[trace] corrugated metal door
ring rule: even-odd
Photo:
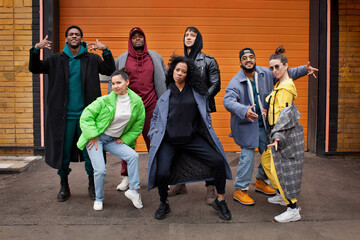
[[[308,59],[309,31],[309,5],[308,0],[280,1],[272,1],[224,0],[220,1],[200,0],[167,1],[155,0],[124,0],[120,1],[112,0],[91,1],[83,0],[62,0],[60,4],[60,25],[61,47],[64,43],[64,33],[67,27],[74,24],[80,26],[84,33],[84,41],[90,42],[96,39],[109,46],[115,58],[127,50],[128,33],[133,26],[140,26],[146,33],[148,48],[157,52],[162,55],[166,64],[173,53],[183,56],[183,36],[186,26],[196,26],[203,35],[204,43],[203,52],[216,58],[220,67],[222,84],[220,93],[216,97],[217,113],[212,114],[214,128],[224,146],[226,151],[239,151],[239,147],[228,136],[230,132],[230,115],[223,106],[222,101],[226,87],[230,80],[240,69],[238,56],[239,50],[245,47],[253,47],[257,57],[257,66],[268,66],[268,58],[280,44],[286,49],[290,67],[306,64]],[[295,101],[302,115],[301,122],[304,127],[306,139],[307,133],[307,107],[308,101],[307,76],[296,81],[299,98]],[[137,151],[146,151],[143,139],[139,137]]]

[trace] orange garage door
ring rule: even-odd
[[[127,50],[128,33],[132,27],[138,26],[144,30],[147,38],[148,49],[157,51],[163,57],[166,65],[172,53],[183,55],[183,34],[186,26],[196,26],[202,34],[204,41],[203,52],[216,58],[220,67],[222,84],[220,93],[216,96],[217,112],[212,114],[214,128],[224,146],[226,151],[239,151],[240,149],[229,136],[230,130],[230,115],[222,105],[222,101],[226,87],[231,79],[240,69],[238,56],[239,50],[245,47],[253,47],[257,57],[257,66],[268,66],[268,58],[280,44],[286,49],[290,67],[307,64],[309,39],[309,4],[307,0],[282,1],[271,1],[225,0],[221,1],[203,0],[164,1],[160,0],[120,0],[96,0],[92,1],[78,0],[61,0],[60,5],[60,46],[64,45],[64,33],[67,27],[74,24],[80,26],[84,33],[84,41],[90,42],[96,39],[109,46],[115,58]],[[307,101],[308,95],[307,86],[307,76],[296,81],[299,98],[295,101],[302,115],[301,122],[304,127],[306,139],[307,133]],[[146,151],[145,144],[140,136],[136,150],[141,151]],[[106,84],[103,84],[103,93],[107,93]]]

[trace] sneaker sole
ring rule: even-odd
[[[255,202],[251,203],[245,203],[239,200],[238,198],[234,197],[233,196],[234,201],[236,201],[242,204],[247,206],[251,206],[255,205]]]
[[[276,191],[275,193],[268,193],[262,190],[255,188],[255,191],[261,193],[262,193],[268,196],[272,196],[276,195]]]
[[[274,220],[280,223],[284,223],[293,222],[301,220],[301,216],[300,216],[297,218],[292,219],[288,220],[283,221],[285,220],[277,220],[275,217]]]
[[[286,203],[282,202],[281,203],[279,202],[271,202],[268,200],[269,203],[273,204],[277,204],[283,206],[287,206]]]

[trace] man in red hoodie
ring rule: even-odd
[[[162,57],[154,51],[148,50],[145,35],[142,29],[135,27],[130,30],[128,44],[128,51],[119,56],[115,61],[116,69],[120,69],[126,67],[129,71],[129,75],[130,81],[129,88],[141,97],[145,106],[146,114],[145,122],[142,134],[148,150],[150,147],[150,140],[147,135],[150,127],[150,122],[158,99],[166,91],[165,77],[167,70]],[[124,176],[121,183],[117,186],[117,190],[125,191],[128,187],[129,183],[127,175],[127,166],[125,161],[122,161],[122,168],[121,175]],[[111,92],[111,84],[110,81],[108,91]]]

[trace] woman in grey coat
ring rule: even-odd
[[[296,87],[288,73],[288,62],[287,57],[282,54],[286,51],[281,45],[269,59],[270,69],[279,80],[271,94],[266,99],[268,105],[267,116],[267,120],[269,132],[269,139],[270,143],[261,156],[261,163],[266,174],[272,185],[278,192],[274,197],[268,198],[268,202],[287,206],[287,210],[281,214],[274,217],[275,221],[284,223],[301,220],[300,212],[301,208],[297,208],[297,199],[300,193],[304,152],[304,137],[303,128],[297,120],[301,117],[293,101],[297,98]]]
[[[209,180],[214,180],[218,194],[218,196],[211,205],[219,212],[220,219],[231,220],[231,214],[224,199],[226,179],[231,179],[231,172],[222,146],[216,135],[212,126],[209,112],[207,110],[207,99],[206,88],[197,76],[196,67],[191,59],[184,57],[174,56],[170,59],[169,68],[166,80],[167,90],[158,101],[151,121],[149,135],[151,142],[151,146],[149,151],[148,174],[148,190],[157,186],[160,197],[160,205],[155,214],[155,219],[164,219],[170,211],[167,192],[169,184],[177,184],[189,182]]]

